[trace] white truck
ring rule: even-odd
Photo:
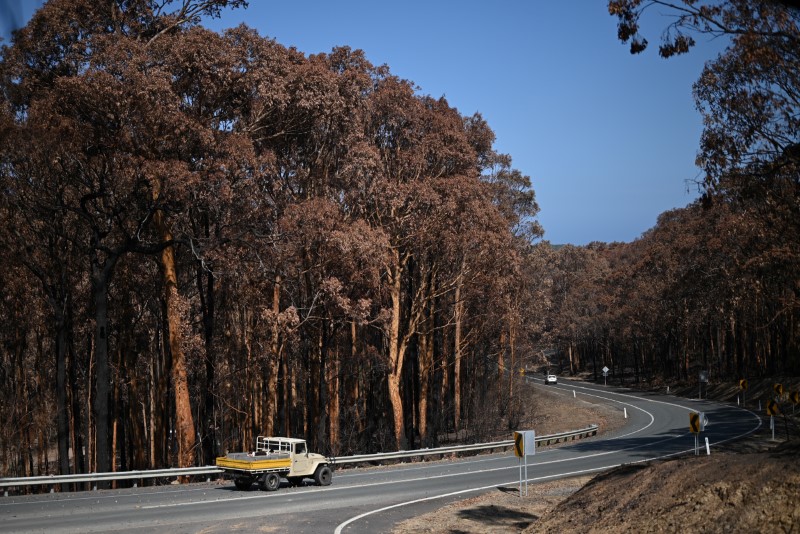
[[[274,491],[280,487],[281,478],[286,478],[291,486],[301,486],[305,478],[312,478],[317,485],[326,486],[331,484],[332,478],[331,461],[323,455],[308,452],[305,440],[296,438],[258,436],[256,444],[256,450],[251,452],[235,452],[216,459],[216,465],[232,476],[236,489],[247,490],[257,480],[261,490]]]

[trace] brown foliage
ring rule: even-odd
[[[454,408],[454,400],[502,377],[489,355],[510,349],[502,331],[514,331],[513,348],[533,333],[513,294],[530,238],[539,235],[531,183],[491,148],[495,135],[480,116],[463,117],[444,100],[417,95],[413,84],[369,63],[361,51],[342,48],[308,58],[242,26],[218,35],[196,25],[199,16],[244,3],[219,1],[97,3],[80,0],[52,0],[4,47],[0,69],[0,175],[3,191],[1,249],[9,264],[0,279],[6,299],[1,310],[6,321],[3,384],[26,402],[0,405],[6,428],[26,429],[3,440],[3,474],[28,473],[45,465],[22,456],[28,446],[43,453],[49,445],[35,436],[54,435],[59,444],[60,471],[107,470],[208,462],[226,450],[251,448],[254,436],[264,431],[307,437],[315,449],[339,454],[436,441],[455,425],[469,430],[473,411]],[[35,367],[36,388],[19,373]],[[29,316],[15,313],[26,299],[32,303]],[[57,367],[57,382],[38,379]],[[88,455],[68,455],[87,444]]]

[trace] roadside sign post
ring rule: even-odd
[[[520,497],[522,497],[522,485],[524,479],[525,487],[525,496],[528,496],[528,490],[527,455],[535,455],[535,431],[531,430],[527,431],[514,431],[514,451],[519,460],[520,475],[519,484]],[[523,475],[523,464],[524,466],[524,478]]]
[[[695,455],[699,455],[699,434],[703,431],[708,423],[708,421],[703,412],[690,412],[689,416],[690,428],[690,432],[694,434],[695,446]]]
[[[610,369],[606,366],[605,365],[602,369],[603,374],[604,378],[604,386],[607,385],[607,377],[609,370]]]
[[[780,413],[779,405],[773,398],[767,402],[766,411],[770,418],[770,428],[772,432],[772,440],[775,441],[775,429],[774,416]],[[777,385],[776,386],[776,393],[777,391]]]
[[[748,387],[748,381],[745,379],[740,379],[739,384],[739,386],[742,392],[742,405],[746,407],[746,400],[745,393]]]

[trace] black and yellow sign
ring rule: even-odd
[[[774,416],[779,414],[780,413],[780,409],[778,403],[774,400],[769,400],[767,403],[766,407],[766,411],[767,415]]]
[[[690,426],[690,431],[693,433],[700,433],[701,429],[701,414],[696,412],[692,412],[689,414]]]
[[[746,391],[748,387],[748,381],[745,379],[741,379],[739,382],[739,386],[741,390]]]
[[[800,404],[800,392],[798,391],[793,391],[789,396],[790,400],[795,404]]]
[[[524,452],[524,433],[520,432],[514,432],[514,451],[516,456],[521,458],[525,456]]]
[[[774,392],[778,395],[783,395],[784,391],[784,388],[782,384],[778,383],[776,383],[773,387]]]

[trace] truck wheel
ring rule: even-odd
[[[332,472],[330,468],[326,465],[318,466],[314,474],[314,480],[317,485],[322,486],[326,486],[331,484],[332,478]]]
[[[234,483],[237,489],[244,491],[249,490],[251,486],[253,481],[252,477],[234,477]]]
[[[280,485],[280,477],[275,473],[267,473],[260,479],[259,484],[261,490],[266,491],[274,491],[278,489]]]

